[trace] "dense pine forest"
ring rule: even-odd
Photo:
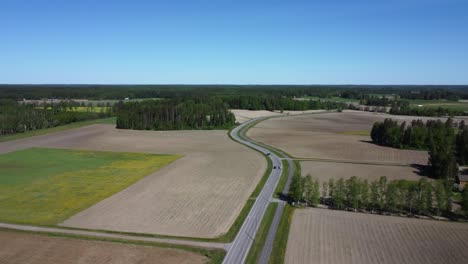
[[[191,129],[224,129],[232,127],[235,123],[235,117],[229,110],[227,105],[220,100],[211,99],[205,100],[148,100],[140,102],[121,102],[116,105],[117,124],[117,128],[144,130],[168,130]]]

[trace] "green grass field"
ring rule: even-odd
[[[409,102],[411,107],[419,107],[434,108],[438,108],[440,107],[449,109],[453,110],[468,111],[468,102],[460,101],[435,100],[405,100]]]
[[[93,112],[97,113],[109,111],[110,107],[100,106],[94,106],[90,107],[82,106],[75,106],[77,107],[67,108],[67,111],[84,112]],[[44,109],[44,107],[42,106],[38,106],[35,108],[40,109]],[[49,107],[47,109],[49,110],[53,108]]]
[[[306,96],[301,98],[304,98],[302,99],[317,100],[327,101],[336,102],[346,102],[355,103],[359,103],[359,100],[355,99],[352,99],[339,97],[323,98],[311,96]]]
[[[59,223],[78,212],[124,189],[128,186],[175,160],[180,157],[175,155],[162,155],[131,153],[84,151],[61,149],[32,148],[0,155],[0,221],[19,223],[46,225],[51,225]]]

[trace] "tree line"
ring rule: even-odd
[[[224,129],[232,127],[235,123],[235,117],[229,110],[227,105],[218,99],[210,98],[200,100],[149,100],[138,102],[119,102],[116,106],[117,128],[143,130],[170,130],[193,129]]]
[[[464,116],[468,115],[468,113],[462,110],[451,109],[440,107],[436,108],[422,107],[414,107],[406,106],[402,105],[404,106],[394,106],[390,109],[389,113],[395,115],[421,116],[435,117],[450,116]],[[399,101],[402,102],[404,101]]]
[[[388,181],[387,177],[383,176],[377,180],[371,182],[359,178],[355,176],[347,179],[341,178],[337,180],[333,179],[324,182],[320,191],[318,179],[314,179],[309,175],[302,177],[298,174],[293,177],[289,193],[289,197],[293,202],[310,206],[317,206],[320,202],[333,209],[342,210],[362,210],[371,212],[388,213],[398,213],[409,214],[447,216],[452,218],[452,194],[451,189],[446,189],[446,182],[443,180],[437,180],[430,182],[426,177],[421,177],[419,181],[397,180]],[[460,198],[461,209],[468,217],[468,187],[465,187]]]
[[[449,100],[468,99],[468,93],[467,86],[443,85],[435,86],[413,85],[96,85],[92,84],[84,85],[67,85],[63,84],[47,85],[10,85],[2,84],[0,88],[0,98],[17,100],[28,99],[56,98],[63,99],[112,99],[121,100],[125,98],[162,98],[171,99],[184,97],[188,98],[196,96],[214,96],[245,95],[262,96],[291,97],[315,96],[321,98],[340,97],[358,100],[368,98],[370,94],[394,94],[406,99],[414,99],[437,100],[444,99]]]
[[[110,107],[100,112],[88,111],[75,111],[76,109],[77,103],[71,102],[64,102],[57,104],[41,104],[40,106],[35,104],[25,104],[19,103],[13,100],[2,99],[0,102],[0,135],[6,135],[26,132],[28,131],[53,127],[81,121],[91,120],[111,116],[112,114],[112,108]]]
[[[230,109],[262,110],[274,111],[275,110],[297,110],[299,111],[325,109],[327,110],[334,109],[340,109],[347,108],[347,104],[340,102],[336,102],[324,100],[296,100],[292,98],[285,97],[265,96],[248,96],[242,95],[240,96],[230,96],[220,97],[220,99],[228,105]]]
[[[447,179],[454,180],[458,174],[458,167],[457,163],[463,165],[468,164],[468,128],[463,120],[458,124],[453,122],[452,118],[448,118],[445,123],[440,120],[429,120],[425,123],[421,120],[413,120],[410,125],[406,125],[406,122],[399,123],[395,120],[387,118],[382,122],[375,122],[371,131],[371,138],[373,142],[380,145],[398,148],[416,149],[429,151],[429,163],[433,177],[440,179]]]

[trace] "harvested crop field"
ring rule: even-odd
[[[420,173],[419,169],[407,166],[372,165],[362,164],[343,163],[314,161],[301,161],[301,171],[303,176],[310,174],[314,179],[318,179],[321,183],[329,180],[330,179],[337,179],[342,178],[346,179],[356,175],[359,178],[368,180],[369,182],[378,180],[380,176],[386,176],[390,180],[396,180],[400,179],[409,180],[418,180],[421,176],[417,173]]]
[[[266,169],[266,161],[260,154],[229,139],[226,131],[215,130],[205,131],[147,131],[119,130],[110,125],[94,125],[35,137],[0,143],[0,153],[3,153],[35,146],[40,147],[151,153],[184,155],[184,156],[158,171],[149,175],[120,192],[113,195],[64,221],[63,226],[95,229],[180,236],[213,238],[226,233],[238,215]]]
[[[14,263],[44,264],[53,263],[94,263],[98,264],[117,263],[136,263],[140,264],[149,263],[188,263],[205,263],[208,259],[203,256],[190,252],[174,249],[163,248],[148,246],[142,246],[87,240],[73,239],[7,231],[0,231],[0,262],[5,264]]]
[[[251,119],[260,117],[273,116],[280,115],[280,113],[273,112],[265,110],[253,110],[235,109],[231,109],[230,111],[235,115],[236,121],[236,122],[241,123],[245,122]]]
[[[468,258],[468,239],[468,224],[444,222],[375,215],[320,209],[301,209],[295,210],[291,225],[288,241],[285,260],[285,264],[320,263],[329,264],[352,263],[360,264],[387,263],[409,263],[414,264],[437,263],[465,263]]]
[[[380,146],[370,143],[370,136],[352,135],[353,132],[370,130],[374,122],[383,120],[387,118],[410,121],[419,117],[395,116],[366,112],[350,111],[346,111],[342,113],[325,113],[287,117],[282,117],[271,119],[261,122],[248,131],[247,135],[253,139],[278,148],[283,150],[296,157],[368,162],[384,162],[408,164],[427,164],[428,156],[426,151],[403,150]]]

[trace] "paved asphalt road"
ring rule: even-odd
[[[265,148],[239,137],[237,133],[248,126],[250,124],[259,120],[265,119],[263,118],[249,120],[231,131],[231,137],[235,140],[268,155],[272,162],[272,166],[277,168],[272,170],[264,186],[256,200],[252,208],[237,235],[229,248],[225,257],[223,263],[228,264],[239,264],[244,263],[251,246],[268,205],[273,194],[282,172],[281,160],[276,155]]]
[[[286,202],[284,201],[279,201],[279,203],[275,213],[275,215],[271,224],[259,259],[258,264],[268,264],[273,248],[274,241],[276,236],[279,225],[280,220],[283,213]],[[285,185],[282,191],[283,196],[286,197],[295,170],[293,161],[291,159],[287,159],[289,167],[287,183]],[[282,151],[280,154],[286,156]]]

